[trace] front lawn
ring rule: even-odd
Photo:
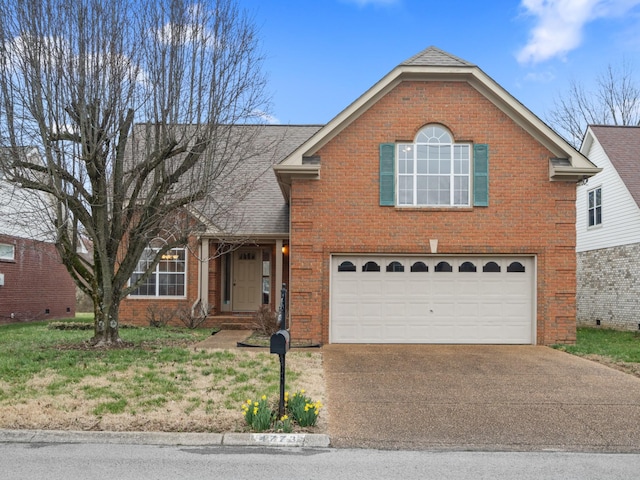
[[[42,428],[46,429],[184,431],[228,432],[246,430],[241,407],[246,400],[267,395],[269,399],[277,400],[279,385],[279,356],[269,354],[267,349],[204,350],[196,345],[211,334],[210,330],[198,329],[145,327],[121,329],[120,336],[134,347],[118,349],[93,349],[85,343],[93,334],[92,330],[50,328],[59,322],[43,322],[0,326],[0,428]],[[293,391],[304,389],[315,398],[324,401],[324,389],[320,352],[292,351],[287,356],[287,389]],[[91,322],[90,318],[67,320],[71,322]]]
[[[600,362],[636,375],[640,376],[640,332],[622,331],[607,329],[582,327],[577,329],[577,341],[575,345],[555,345],[554,348],[576,355],[585,357]]]

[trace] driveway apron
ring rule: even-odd
[[[640,379],[608,367],[546,347],[532,346],[375,345],[328,345],[323,348],[328,402],[329,432],[333,446],[394,449],[545,450],[640,452]]]

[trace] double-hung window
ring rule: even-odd
[[[397,145],[397,206],[470,206],[470,180],[471,144],[455,144],[450,133],[440,125],[431,125],[422,129],[417,135],[414,143],[401,143]]]
[[[591,227],[597,226],[602,224],[602,191],[601,187],[599,187],[588,191],[588,226]]]
[[[10,261],[14,261],[15,259],[15,246],[11,244],[1,244],[0,242],[0,260]]]
[[[149,276],[131,295],[136,296],[167,297],[181,297],[185,296],[186,281],[186,270],[185,249],[181,248],[177,248],[169,251],[164,254]],[[143,254],[131,278],[132,283],[136,282],[148,269],[152,263],[157,251],[152,249],[146,249]]]

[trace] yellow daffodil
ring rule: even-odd
[[[263,395],[261,398],[262,400],[266,400],[267,399],[266,395]]]

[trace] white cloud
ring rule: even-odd
[[[586,24],[600,18],[610,18],[623,16],[636,6],[640,4],[640,0],[522,0],[521,5],[525,10],[525,14],[537,17],[537,23],[530,33],[530,38],[526,46],[517,53],[517,60],[521,63],[538,63],[556,57],[562,57],[581,44],[583,37],[583,30]]]

